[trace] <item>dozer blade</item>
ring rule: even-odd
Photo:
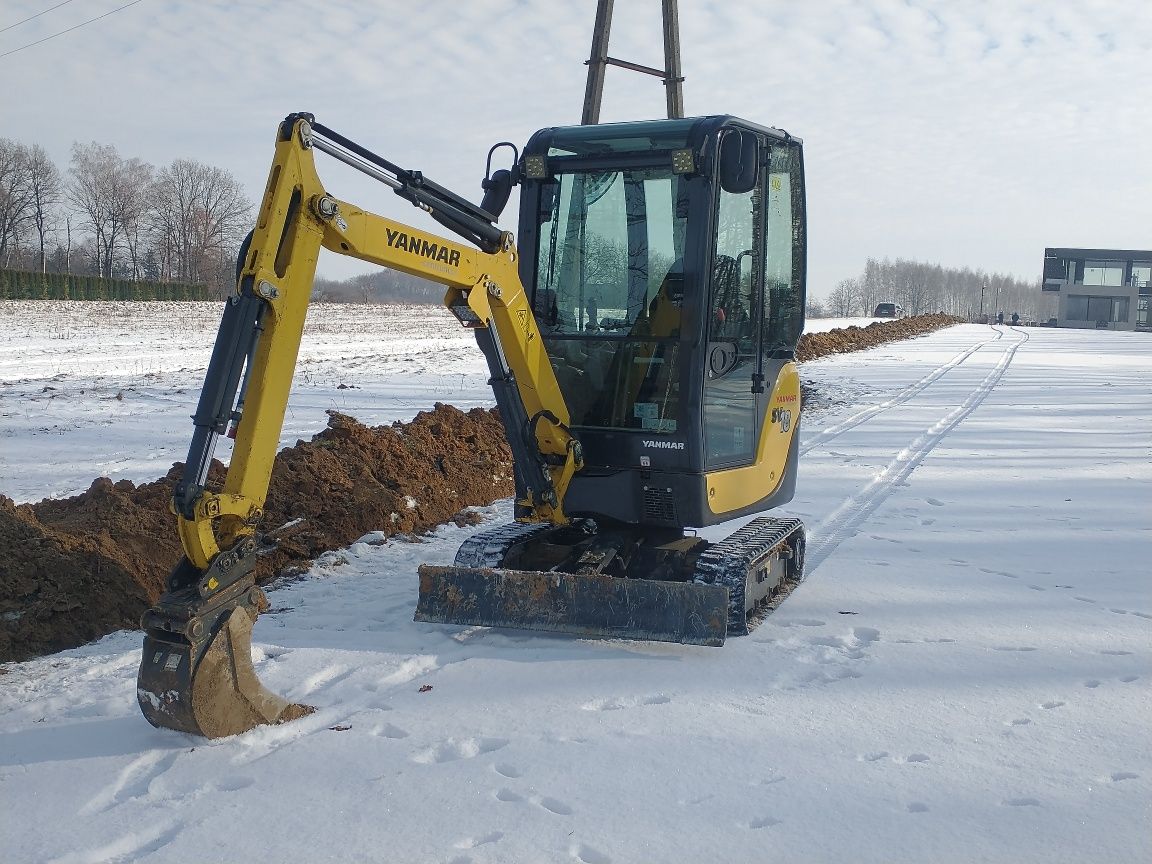
[[[257,678],[251,659],[251,639],[255,618],[268,605],[262,591],[247,580],[240,580],[221,598],[206,604],[194,587],[166,595],[157,606],[145,613],[142,624],[146,634],[138,677],[138,701],[145,718],[155,726],[215,738],[241,733],[258,725],[282,723],[314,712],[313,707],[290,703],[265,688]]]
[[[518,628],[569,633],[581,636],[608,637],[716,646],[725,642],[728,613],[728,591],[724,586],[561,573],[473,567],[450,567],[423,565],[419,567],[420,587],[415,621]]]

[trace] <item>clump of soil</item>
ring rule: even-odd
[[[276,457],[261,529],[278,534],[279,544],[259,564],[256,577],[266,582],[292,564],[306,562],[325,551],[345,546],[371,531],[421,533],[453,519],[466,520],[459,512],[470,505],[485,505],[513,494],[511,456],[497,412],[477,408],[465,413],[451,406],[439,404],[410,422],[370,428],[345,415],[329,411],[328,429],[283,451]],[[138,626],[140,615],[159,597],[168,573],[182,554],[168,502],[183,466],[176,464],[166,477],[137,487],[129,481],[96,480],[87,492],[70,498],[19,506],[0,495],[0,662],[23,659],[79,645],[116,630]],[[217,462],[209,476],[209,485],[221,483],[225,470]]]
[[[256,577],[264,582],[327,551],[345,546],[369,532],[418,534],[448,521],[468,522],[464,508],[491,503],[514,494],[511,456],[497,412],[476,408],[466,413],[441,403],[409,422],[370,428],[345,415],[330,411],[328,427],[310,440],[281,451],[275,461],[261,529],[276,536],[277,547],[262,559]],[[119,629],[137,627],[140,616],[160,596],[167,575],[182,554],[168,503],[183,466],[176,464],[164,479],[140,485],[100,478],[82,495],[20,506],[0,495],[0,662],[20,660],[79,645]],[[958,322],[950,316],[931,315],[805,335],[797,353],[801,361],[917,336]],[[222,484],[225,469],[217,463],[209,474],[209,486]]]

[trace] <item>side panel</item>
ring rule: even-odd
[[[800,383],[795,364],[787,362],[779,369],[758,443],[755,461],[752,465],[709,473],[707,477],[707,498],[709,511],[714,515],[728,518],[736,511],[741,511],[773,496],[787,476],[795,476],[794,454],[800,416]]]

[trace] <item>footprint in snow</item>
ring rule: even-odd
[[[749,829],[760,829],[768,827],[771,827],[782,824],[782,820],[767,816],[752,819],[748,824]]]
[[[586,844],[573,844],[569,849],[569,853],[572,858],[585,864],[611,864],[612,859],[598,850]]]
[[[1028,725],[1032,722],[1030,718],[1016,718],[1009,721],[1005,721],[1005,725],[1014,726],[1012,727]]]
[[[1135,675],[1129,675],[1118,678],[1120,679],[1117,679],[1123,683],[1131,683],[1139,680],[1139,676]]]
[[[1090,689],[1094,689],[1100,686],[1101,682],[1095,679],[1089,679],[1084,682],[1083,686]]]
[[[505,787],[498,790],[494,795],[497,800],[507,803],[514,803],[522,801],[523,797],[514,791]]]
[[[1139,774],[1132,772],[1115,772],[1110,775],[1110,780],[1113,782],[1119,782],[1132,779],[1139,779]]]
[[[595,711],[610,711],[636,707],[642,705],[651,705],[668,704],[672,700],[664,694],[655,694],[642,697],[617,697],[605,700],[597,700],[581,705],[582,710]]]
[[[557,799],[549,797],[542,797],[535,802],[544,809],[557,815],[566,816],[572,815],[574,811],[569,805]]]
[[[1134,652],[1123,650],[1103,650],[1099,652],[1104,655],[1115,656],[1129,656]]]
[[[925,498],[926,503],[930,505],[939,507],[941,506],[945,506],[945,502],[933,497]]]
[[[857,757],[859,761],[874,762],[883,759],[889,755],[888,751],[876,751],[860,755]]]
[[[905,757],[896,759],[896,761],[906,763],[926,763],[930,761],[930,757],[928,755],[920,753],[914,753]]]
[[[458,739],[450,738],[445,741],[419,751],[412,755],[411,760],[419,764],[427,764],[442,763],[473,758],[477,756],[503,748],[510,742],[506,739],[496,738],[472,738]]]
[[[1061,707],[1065,705],[1066,703],[1062,701],[1054,701],[1048,701],[1041,703],[1040,707],[1044,709],[1049,710]]]
[[[1018,798],[1006,799],[1001,803],[1005,806],[1017,807],[1034,806],[1040,806],[1039,800],[1034,798],[1027,797],[1025,798]]]
[[[921,802],[912,802],[907,805],[907,811],[910,813],[921,813],[928,812],[929,810],[928,806]]]
[[[493,831],[477,837],[466,838],[454,844],[456,849],[472,849],[484,845],[499,841],[505,835],[500,831]]]
[[[520,778],[524,773],[519,768],[509,763],[497,763],[492,767],[497,773],[507,778],[512,779]]]
[[[370,730],[370,734],[375,736],[398,740],[409,737],[409,733],[401,728],[390,723],[375,726]]]

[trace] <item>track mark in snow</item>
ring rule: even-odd
[[[125,864],[142,858],[158,851],[171,843],[181,834],[185,827],[183,823],[175,823],[162,827],[120,837],[102,846],[92,849],[79,850],[51,860],[48,864]]]
[[[1130,675],[1121,677],[1117,679],[1123,683],[1131,683],[1139,680],[1139,676],[1135,675]]]
[[[1129,656],[1134,652],[1123,650],[1101,650],[1100,653],[1104,655],[1115,656]]]
[[[569,853],[572,858],[586,864],[611,864],[612,859],[598,850],[586,844],[573,844],[569,849]]]
[[[973,390],[965,400],[918,436],[894,457],[878,476],[857,493],[848,497],[809,533],[806,555],[806,571],[810,576],[844,540],[851,538],[866,521],[911,474],[946,436],[987,398],[1003,376],[1018,349],[1029,340],[1028,334],[1021,333],[1022,338],[1006,349],[997,364]]]
[[[1074,599],[1078,601],[1089,603],[1096,603],[1095,599],[1079,596],[1075,596]]]
[[[1032,646],[995,646],[993,650],[1004,652],[1030,652],[1038,650]]]
[[[1028,725],[1032,723],[1031,718],[1016,718],[1009,721],[1006,721],[1005,725],[1009,725],[1014,727]]]
[[[411,760],[419,764],[435,764],[474,758],[480,755],[503,748],[510,742],[506,739],[496,738],[470,738],[460,739],[450,738],[445,741],[419,751],[412,756]]]
[[[334,683],[347,677],[350,673],[346,666],[333,666],[315,673],[307,677],[302,684],[302,696],[307,697],[326,685]]]
[[[946,506],[944,502],[938,499],[931,497],[925,499],[926,503],[938,507]]]
[[[773,619],[772,623],[782,627],[800,626],[811,627],[818,627],[825,626],[826,622],[814,619],[785,619],[777,622]]]
[[[81,808],[80,813],[84,815],[103,812],[128,801],[146,796],[153,781],[170,769],[179,756],[179,752],[151,751],[138,757],[120,771],[115,781],[107,786]]]
[[[1089,679],[1084,682],[1083,685],[1085,688],[1094,689],[1100,686],[1101,682],[1095,679]]]
[[[1027,797],[1025,798],[1018,798],[1006,799],[1001,803],[1005,806],[1017,807],[1034,806],[1040,806],[1039,800],[1034,798]]]
[[[907,811],[910,813],[919,813],[928,812],[929,810],[928,806],[921,802],[910,802],[907,806]]]
[[[1066,703],[1062,701],[1046,701],[1039,706],[1043,709],[1049,710],[1064,706]]]
[[[995,338],[986,340],[966,349],[919,380],[908,386],[889,399],[879,404],[864,409],[840,422],[817,433],[800,447],[800,455],[804,456],[813,449],[829,441],[871,419],[886,410],[908,401],[949,371],[962,363],[982,347],[1002,338],[1002,333],[998,330]],[[849,462],[853,457],[843,454],[832,454],[846,458]],[[929,499],[929,503],[935,503],[941,507],[943,503]]]
[[[1115,772],[1110,775],[1110,780],[1113,782],[1119,782],[1132,779],[1139,779],[1139,774],[1132,772]]]
[[[888,751],[875,751],[858,756],[858,761],[874,762],[885,758],[889,756]]]
[[[493,770],[500,775],[510,779],[515,779],[523,776],[523,772],[517,767],[508,763],[497,763],[493,766]]]
[[[508,788],[505,787],[498,790],[494,793],[494,797],[501,802],[512,803],[523,801],[523,796]]]
[[[476,837],[467,838],[454,844],[455,848],[460,849],[473,849],[486,844],[494,843],[503,838],[504,834],[500,831],[493,831],[486,834]]]

